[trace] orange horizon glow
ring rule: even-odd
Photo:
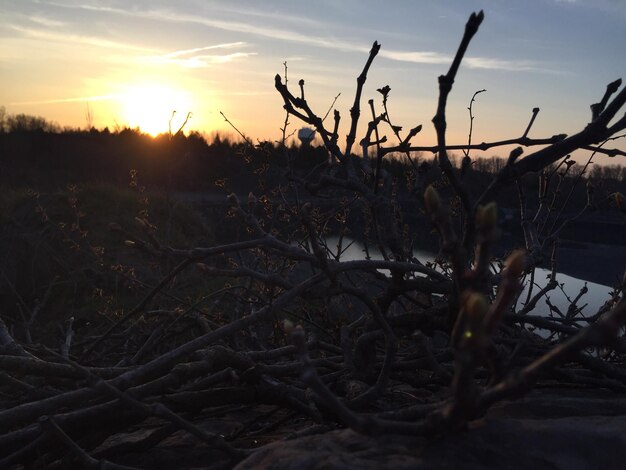
[[[327,9],[312,9],[303,1],[238,4],[222,2],[177,2],[164,6],[157,2],[136,2],[131,9],[120,2],[101,2],[20,0],[1,5],[0,68],[3,72],[0,103],[7,114],[31,114],[71,128],[136,128],[152,136],[179,129],[189,112],[193,113],[183,131],[237,136],[220,112],[251,140],[280,141],[285,118],[282,99],[274,88],[274,75],[288,73],[290,91],[299,96],[298,81],[304,79],[307,104],[322,117],[332,103],[341,114],[339,130],[343,143],[350,128],[350,109],[354,103],[356,77],[360,74],[374,39],[382,45],[363,88],[358,136],[362,136],[370,116],[367,101],[373,98],[377,114],[383,110],[378,88],[390,85],[389,112],[396,126],[403,126],[403,134],[421,123],[423,130],[411,141],[414,146],[431,146],[438,142],[431,121],[437,106],[437,77],[448,70],[471,8],[450,1],[406,3],[388,11],[384,19],[371,13],[380,9],[374,0],[365,0],[348,9],[342,2],[330,2]],[[468,50],[447,103],[447,140],[450,145],[462,145],[468,141],[469,117],[467,107],[476,89],[487,89],[475,101],[472,142],[490,142],[518,137],[525,129],[534,107],[542,108],[529,136],[538,139],[564,133],[571,135],[583,129],[590,120],[589,105],[600,100],[607,84],[624,74],[621,46],[626,38],[626,4],[604,0],[594,2],[551,0],[520,2],[509,0],[485,5],[485,22]],[[288,134],[307,125],[292,116],[289,120]],[[396,143],[391,129],[382,130],[392,145]],[[492,149],[485,156],[502,155],[506,149]],[[594,26],[582,29],[566,26],[585,23]],[[616,141],[614,145],[623,149],[626,142]],[[554,17],[563,19],[557,24],[547,20]]]

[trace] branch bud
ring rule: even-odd
[[[299,324],[292,328],[289,334],[292,343],[301,351],[306,351],[306,336],[305,331],[302,326]]]
[[[620,78],[612,82],[607,85],[607,93],[613,94],[614,93],[618,90],[622,83],[622,79]]]
[[[382,94],[385,99],[386,99],[389,94],[390,90],[390,86],[388,85],[386,85],[381,88],[377,89],[378,92]]]
[[[227,198],[230,203],[235,205],[239,205],[239,201],[237,196],[234,192],[230,192],[232,193],[228,194]]]
[[[518,158],[520,156],[523,154],[523,148],[518,146],[510,152],[507,163],[509,164],[513,164]]]
[[[441,208],[441,199],[436,189],[430,184],[426,189],[424,195],[424,202],[426,209],[430,214],[434,215],[440,212]]]
[[[464,294],[464,299],[462,305],[462,311],[461,315],[458,319],[453,332],[454,344],[462,345],[466,345],[472,344],[477,345],[481,343],[484,337],[484,320],[489,308],[489,304],[486,298],[482,293],[467,290]]]
[[[523,272],[525,268],[526,258],[525,252],[522,250],[514,250],[509,256],[505,262],[505,274],[507,277],[516,279],[520,277]]]
[[[465,309],[468,315],[472,320],[476,319],[481,320],[487,312],[489,305],[486,298],[483,294],[476,292],[471,292],[468,296],[465,302]]]
[[[210,270],[209,266],[204,263],[199,262],[195,264],[195,265],[198,270],[204,272],[209,272]]]
[[[293,331],[296,326],[291,320],[287,319],[284,319],[282,323],[282,328],[285,333],[285,334],[289,335]]]
[[[481,231],[485,234],[491,234],[496,229],[497,225],[498,215],[498,210],[496,202],[491,202],[486,205],[479,207],[477,212],[476,219],[477,224]]]
[[[470,15],[470,17],[466,25],[466,32],[469,34],[474,35],[477,31],[484,18],[484,13],[481,9],[478,14],[474,12]]]

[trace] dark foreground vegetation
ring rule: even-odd
[[[209,144],[198,135],[166,135],[153,139],[134,131],[58,131],[46,123],[20,116],[3,119],[2,154],[0,324],[0,468],[209,468],[250,467],[299,468],[462,465],[487,466],[494,457],[505,467],[563,464],[556,451],[603,466],[624,455],[619,435],[603,439],[581,425],[575,435],[594,439],[595,453],[566,441],[535,456],[523,447],[519,457],[507,439],[539,437],[547,444],[546,429],[513,420],[515,409],[501,404],[530,394],[543,416],[563,418],[579,413],[612,417],[605,429],[620,429],[626,404],[618,398],[626,389],[625,355],[626,283],[622,270],[609,273],[615,287],[599,310],[585,309],[585,287],[562,310],[550,303],[550,292],[562,288],[556,277],[561,242],[569,225],[594,212],[623,218],[623,168],[574,164],[568,156],[576,150],[622,156],[611,144],[624,132],[626,91],[617,80],[592,109],[591,123],[577,134],[530,138],[537,108],[519,138],[494,143],[450,145],[445,134],[446,102],[464,54],[484,15],[472,14],[449,72],[439,78],[440,91],[434,123],[439,143],[432,150],[412,145],[422,126],[405,131],[390,120],[389,86],[362,111],[361,90],[380,47],[375,42],[358,82],[344,149],[339,149],[339,111],[325,122],[306,100],[304,80],[295,91],[287,85],[287,68],[274,82],[287,110],[281,143],[215,140]],[[180,202],[179,194],[211,191],[227,200],[209,220]],[[286,145],[291,119],[315,128],[323,146],[302,149]],[[520,247],[502,244],[505,208],[514,209]],[[434,263],[416,259],[412,250],[428,235],[440,252]],[[473,153],[506,145],[517,145],[504,160],[477,159]],[[353,237],[367,244],[363,260],[344,260],[342,255]],[[538,287],[535,278],[539,264],[552,268],[547,284]],[[356,141],[360,114],[372,115],[362,138]],[[494,428],[482,419],[507,418]],[[462,152],[454,166],[449,152]],[[369,249],[380,252],[382,259],[371,258]],[[370,158],[355,157],[356,146]],[[596,450],[612,442],[609,453]]]

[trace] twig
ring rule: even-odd
[[[220,111],[220,113],[224,119],[242,138],[247,145],[254,148],[254,144],[230,121],[222,111]]]
[[[174,278],[194,261],[193,258],[187,258],[181,262],[167,275],[130,311],[114,324],[89,347],[82,355],[79,361],[85,361],[101,343],[111,335],[115,331],[132,318],[141,313],[151,300]]]
[[[469,158],[470,154],[471,144],[473,132],[473,123],[474,119],[473,112],[473,104],[475,100],[477,95],[481,93],[486,92],[486,89],[482,89],[475,92],[472,97],[469,104],[468,108],[470,120],[469,126],[468,139],[468,143],[467,147],[464,151],[465,157]]]
[[[106,460],[98,460],[92,457],[85,451],[72,439],[62,430],[53,417],[45,416],[39,419],[39,424],[44,432],[46,432],[60,440],[70,451],[77,459],[81,466],[85,468],[90,468],[106,470],[140,470],[136,467],[133,467],[115,464]]]
[[[69,353],[74,332],[73,327],[74,317],[70,317],[66,322],[66,326],[65,339],[61,347],[61,356],[65,359],[69,359]]]
[[[357,78],[357,84],[354,102],[352,108],[350,109],[351,123],[349,132],[347,136],[346,143],[345,153],[346,159],[350,157],[352,147],[356,137],[357,126],[360,114],[360,100],[363,87],[367,78],[367,74],[373,61],[380,49],[380,44],[375,41],[372,46],[366,63],[361,73]]]

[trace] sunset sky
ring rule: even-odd
[[[166,131],[172,110],[178,111],[173,126],[179,125],[187,112],[193,112],[188,128],[210,133],[227,129],[220,111],[252,138],[277,140],[284,118],[281,99],[273,87],[275,73],[283,73],[283,62],[287,61],[289,81],[295,88],[300,77],[306,81],[307,100],[319,114],[324,114],[337,94],[341,93],[336,105],[342,114],[345,134],[356,81],[374,39],[382,44],[381,52],[373,64],[363,97],[380,99],[375,89],[390,84],[390,113],[393,120],[407,129],[421,123],[425,129],[413,143],[429,145],[435,142],[431,123],[437,96],[437,76],[446,72],[470,12],[483,9],[486,17],[468,52],[449,100],[449,141],[459,143],[466,142],[468,123],[467,105],[474,91],[485,88],[475,105],[475,142],[521,135],[535,106],[542,108],[531,137],[544,137],[559,133],[572,133],[583,128],[590,118],[589,105],[600,99],[608,82],[626,76],[626,0],[400,0],[384,2],[367,0],[263,1],[148,0],[134,1],[52,0],[0,0],[0,104],[7,112],[40,115],[63,125],[86,127],[90,110],[95,127],[138,126],[150,133]],[[301,126],[292,118],[293,129]]]

